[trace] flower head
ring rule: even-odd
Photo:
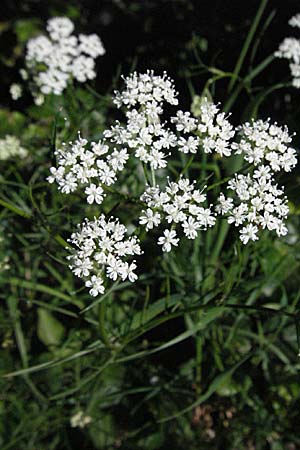
[[[84,279],[86,287],[88,287],[90,295],[96,296],[105,292],[104,282],[106,277],[115,281],[118,279],[124,280],[128,279],[132,282],[136,281],[137,277],[134,271],[136,267],[135,261],[129,263],[125,260],[135,255],[140,255],[142,252],[137,237],[133,236],[126,238],[125,235],[127,231],[126,227],[117,220],[113,218],[107,219],[102,214],[99,218],[92,221],[86,219],[77,232],[73,233],[70,240],[71,244],[75,247],[73,253],[69,258],[70,263],[70,267],[75,275]]]
[[[81,83],[83,83],[96,77],[95,64],[95,59],[105,53],[102,42],[96,34],[88,35],[80,34],[78,38],[72,34],[74,30],[74,24],[68,17],[55,17],[48,20],[47,25],[48,36],[41,35],[31,39],[27,42],[26,65],[26,79],[30,76],[34,84],[33,91],[34,98],[41,94],[46,95],[50,94],[61,95],[66,88],[69,82],[73,79]]]
[[[6,135],[4,139],[0,139],[0,160],[5,160],[10,159],[16,157],[24,158],[28,155],[28,151],[26,148],[22,147],[19,139],[15,136],[10,135]]]

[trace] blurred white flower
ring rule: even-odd
[[[11,135],[6,135],[4,139],[0,139],[0,160],[6,160],[17,157],[24,158],[28,155],[28,150],[21,146],[20,140],[15,136]]]
[[[10,91],[11,96],[13,100],[18,100],[22,95],[22,88],[20,84],[14,83],[10,86],[9,92]]]
[[[300,88],[300,39],[292,37],[288,37],[283,40],[275,54],[276,57],[281,58],[287,59],[289,61],[289,65],[292,77],[292,83],[295,88]],[[289,24],[290,26],[300,28],[300,13],[290,19]]]
[[[96,58],[105,54],[105,50],[101,40],[96,34],[88,35],[80,34],[78,38],[71,33],[74,31],[74,24],[68,17],[55,17],[47,21],[47,29],[49,36],[40,35],[28,41],[26,51],[26,70],[22,69],[21,75],[24,80],[31,78],[34,84],[32,93],[34,94],[36,104],[41,104],[39,94],[47,95],[52,93],[56,95],[61,95],[66,88],[69,82],[73,79],[81,83],[96,78],[95,63]]]
[[[92,417],[85,415],[83,411],[78,411],[77,413],[70,418],[70,424],[72,428],[83,428],[87,425],[92,421]]]

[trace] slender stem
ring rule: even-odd
[[[252,80],[271,64],[275,58],[274,54],[271,54],[266,58],[259,64],[242,80],[240,82],[228,99],[225,103],[223,109],[224,112],[229,112],[238,97],[240,93],[246,86]]]
[[[151,172],[152,184],[154,188],[156,186],[156,182],[155,171],[152,166],[151,168]]]
[[[107,333],[105,325],[106,307],[106,302],[101,302],[99,306],[99,312],[98,316],[99,320],[99,330],[101,338],[103,342],[107,347],[111,349],[115,347],[113,345],[111,342]]]
[[[263,13],[268,2],[268,0],[262,0],[252,24],[252,25],[248,34],[245,41],[233,72],[235,76],[231,78],[228,88],[229,93],[232,89],[236,81],[237,77],[239,74],[247,53],[251,43],[253,39]]]
[[[20,208],[16,206],[11,204],[0,198],[0,205],[1,205],[5,208],[10,210],[18,215],[28,219],[31,217],[31,214],[26,212]]]
[[[196,384],[196,391],[197,397],[201,394],[201,390],[202,370],[202,356],[203,342],[202,335],[197,335],[196,340],[196,380],[195,378]],[[202,312],[203,311],[200,311],[200,315],[198,314],[198,319]]]

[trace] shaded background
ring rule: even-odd
[[[44,31],[46,22],[51,16],[66,15],[74,21],[76,33],[97,33],[103,41],[107,55],[98,59],[97,78],[92,83],[97,92],[104,94],[110,90],[113,82],[120,86],[119,76],[122,72],[125,76],[133,69],[140,71],[153,69],[160,73],[165,69],[174,80],[180,95],[181,109],[189,108],[191,99],[190,90],[191,84],[199,95],[210,75],[199,67],[200,59],[208,66],[215,67],[224,71],[232,71],[234,67],[254,17],[260,4],[260,0],[193,0],[106,1],[52,0],[43,1],[31,0],[2,0],[0,24],[0,67],[2,82],[0,94],[0,106],[26,114],[33,100],[29,95],[16,102],[11,101],[9,90],[11,83],[20,81],[19,70],[23,66],[24,46],[19,44],[19,37],[30,30],[27,25],[32,20],[36,30]],[[245,76],[251,68],[276,50],[284,37],[300,33],[288,25],[289,18],[300,11],[299,0],[270,0],[264,14],[256,39],[255,52],[250,51],[240,73]],[[252,409],[247,405],[240,414],[244,421],[239,435],[252,434],[252,428],[258,428],[257,433],[275,429],[276,416],[273,412],[269,391],[271,385],[277,402],[277,391],[287,383],[282,369],[283,365],[272,366],[273,387],[261,368],[253,368],[249,361],[244,370],[236,376],[242,384],[249,370],[252,376],[257,406],[257,416],[253,417]],[[124,385],[129,388],[141,385],[152,376],[156,376],[158,368],[161,378],[183,390],[187,385],[185,378],[178,371],[178,366],[194,356],[194,344],[192,338],[167,351],[131,365],[124,377]],[[48,450],[48,436],[61,435],[61,439],[71,442],[69,448],[90,450],[94,448],[92,441],[78,429],[63,428],[65,419],[73,410],[75,404],[57,401],[55,415],[50,408],[43,424],[44,448]],[[272,119],[288,124],[291,131],[299,131],[299,90],[287,90],[272,93],[260,108],[260,116],[265,118],[272,114]],[[111,410],[119,429],[130,430],[152,421],[152,411],[148,406],[139,410],[132,423],[130,415],[134,401],[122,398]],[[257,88],[271,86],[289,77],[288,63],[278,59],[254,81]],[[164,342],[185,329],[182,318],[169,323],[166,328],[158,328],[144,336],[150,341]],[[147,450],[161,448],[168,450],[172,448],[182,450],[188,441],[182,440],[182,447],[176,422],[168,429],[168,439],[164,444],[145,444]],[[287,437],[297,427],[299,407],[295,404],[291,406],[291,412],[286,409],[284,404],[278,414]],[[65,380],[60,378],[61,372],[42,372],[38,381],[45,391],[53,384],[58,391],[69,376],[68,371],[62,372]],[[233,121],[241,123],[241,113],[255,92],[254,88],[249,95],[245,91],[233,109]],[[214,100],[224,102],[227,96],[228,79],[218,82]],[[210,369],[216,365],[213,353],[206,350],[203,378],[209,378]],[[8,440],[20,418],[12,408],[5,431]],[[117,387],[123,368],[119,367],[107,374],[106,380]],[[37,355],[45,349],[33,333],[32,347]],[[39,417],[41,412],[31,402],[27,417]],[[164,392],[152,409],[156,411],[165,397],[165,404],[169,402],[168,391]],[[131,450],[145,447],[133,447],[134,437],[132,441],[123,443],[122,449]],[[224,430],[223,448],[230,448],[230,439]],[[27,413],[23,384],[17,397],[22,400]],[[71,319],[65,324],[71,329],[82,326]],[[29,324],[30,317],[26,310],[23,317],[28,321],[28,328],[34,330],[35,322]],[[251,318],[249,327],[257,334],[256,318]],[[221,408],[232,405],[229,397],[223,401]],[[270,328],[270,336],[278,327],[276,321]],[[176,409],[182,407],[175,393]],[[24,381],[19,379],[15,383],[18,389]],[[190,450],[196,450],[191,437]],[[87,330],[78,330],[78,340],[82,340],[80,333]],[[290,351],[290,359],[294,361],[295,353]],[[249,429],[244,427],[249,415]],[[226,354],[224,358],[230,363],[230,355]],[[216,412],[216,423],[222,423]],[[53,430],[47,426],[47,419],[53,426]],[[128,301],[137,296],[134,291]],[[287,329],[286,334],[290,335],[294,330]],[[297,386],[298,374],[293,374]],[[60,416],[61,420],[56,424],[55,419]],[[20,358],[15,350],[15,359]],[[264,247],[260,250],[264,258]],[[105,384],[101,378],[99,384]]]
[[[141,0],[137,1],[115,0],[70,0],[66,2],[59,0],[40,1],[36,0],[15,1],[7,0],[1,2],[2,7],[1,22],[1,71],[2,77],[1,104],[15,106],[11,100],[8,91],[10,84],[19,80],[18,70],[23,64],[21,50],[13,48],[17,42],[13,24],[33,17],[39,23],[42,31],[48,18],[57,15],[67,15],[74,20],[77,32],[94,33],[100,34],[106,49],[106,55],[98,60],[98,74],[95,86],[98,92],[105,93],[118,73],[128,74],[133,67],[140,71],[152,68],[161,72],[164,68],[175,81],[178,88],[182,93],[181,101],[186,101],[188,107],[190,99],[186,81],[189,77],[196,91],[200,93],[207,76],[194,69],[200,57],[206,65],[216,67],[226,71],[232,71],[259,5],[260,0],[252,0],[245,2],[238,0]],[[297,30],[288,26],[288,19],[299,11],[299,0],[271,0],[267,6],[262,23],[257,36],[259,40],[255,53],[250,53],[245,62],[242,73],[276,50],[282,39],[290,34],[296,36]],[[269,86],[288,77],[288,64],[280,60],[272,64],[272,70],[266,70],[257,79],[258,85]],[[271,108],[273,112],[276,108],[278,119],[284,119],[283,115],[286,111],[281,99],[274,93]],[[216,100],[221,101],[225,98],[224,86],[226,82],[219,82]],[[236,114],[244,107],[241,100],[236,109]],[[21,109],[26,106],[26,101],[17,105]],[[269,107],[265,108],[264,115],[268,115]],[[295,89],[290,95],[295,98]],[[249,100],[245,95],[245,103]],[[192,71],[194,76],[189,76]]]

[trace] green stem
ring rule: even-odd
[[[269,0],[262,0],[249,32],[247,36],[243,46],[239,57],[233,72],[235,76],[231,78],[231,80],[228,87],[228,91],[229,93],[232,89],[240,72],[242,66],[249,48],[251,43],[253,39],[258,26],[268,1]]]
[[[201,393],[201,389],[202,369],[202,351],[203,345],[202,336],[197,335],[196,340],[196,384],[196,390],[197,398]]]
[[[28,219],[31,218],[31,214],[26,212],[20,208],[12,204],[11,204],[0,198],[0,205],[1,205],[7,209],[8,209],[20,216],[21,216]]]
[[[195,155],[193,154],[188,160],[182,170],[179,174],[176,181],[178,181],[182,175],[184,175],[188,170],[192,163],[194,159]]]
[[[106,308],[106,302],[101,302],[99,306],[99,312],[98,316],[99,320],[99,330],[101,338],[103,342],[108,348],[112,349],[115,347],[114,346],[111,341],[106,330],[105,324]]]
[[[155,172],[152,166],[151,168],[151,172],[152,184],[154,188],[156,185],[156,181]]]
[[[231,109],[241,91],[247,86],[247,83],[249,83],[272,63],[275,58],[274,54],[271,54],[266,58],[251,71],[238,85],[225,103],[223,109],[224,112],[229,112]]]

